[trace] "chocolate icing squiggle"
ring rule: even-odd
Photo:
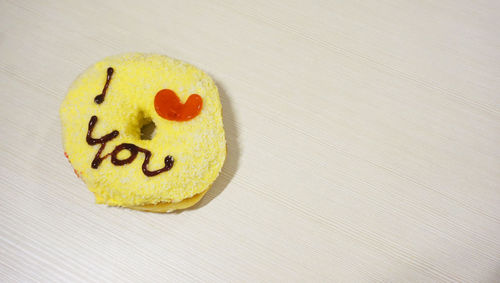
[[[102,93],[98,95],[94,98],[94,102],[98,104],[100,104],[104,101],[107,91],[110,82],[113,74],[114,73],[114,69],[111,67],[110,66],[107,70],[107,76],[105,85],[104,85]]]
[[[100,144],[100,147],[93,160],[91,166],[92,168],[97,169],[101,163],[108,155],[101,157],[101,154],[104,149],[106,145],[106,143],[115,138],[119,135],[119,132],[115,130],[110,133],[105,135],[100,138],[96,139],[92,138],[92,133],[96,123],[98,119],[95,115],[91,117],[91,118],[88,125],[88,129],[86,139],[87,143],[90,145]]]

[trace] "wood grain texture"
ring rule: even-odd
[[[500,7],[499,1],[237,1],[96,1],[53,1],[0,0],[0,190],[0,280],[5,282],[26,281],[215,281],[393,281],[426,281],[498,282],[500,276],[500,39],[498,31]],[[193,209],[173,214],[153,214],[96,205],[84,184],[76,178],[63,155],[58,108],[72,80],[88,66],[108,55],[132,51],[166,54],[194,64],[212,75],[220,88],[228,143],[228,159],[219,178],[203,201]]]

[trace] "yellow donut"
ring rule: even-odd
[[[226,157],[226,144],[221,113],[221,105],[218,90],[212,79],[202,71],[191,65],[162,55],[131,53],[106,58],[89,68],[73,82],[60,108],[65,154],[77,174],[94,194],[97,203],[155,212],[167,212],[192,206],[200,200],[218,176]],[[154,136],[149,140],[141,136],[141,128],[151,121],[155,127]]]

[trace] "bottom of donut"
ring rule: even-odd
[[[189,208],[197,203],[201,200],[208,190],[206,190],[193,196],[185,199],[179,202],[174,203],[170,202],[162,202],[155,204],[144,205],[138,206],[131,206],[126,208],[150,212],[164,213]]]

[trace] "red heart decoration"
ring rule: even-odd
[[[197,94],[192,94],[188,97],[187,101],[183,104],[181,103],[179,98],[173,90],[167,89],[163,89],[158,92],[155,97],[154,103],[155,109],[159,116],[168,120],[177,121],[187,121],[192,119],[198,115],[201,111],[203,102],[202,98]]]

